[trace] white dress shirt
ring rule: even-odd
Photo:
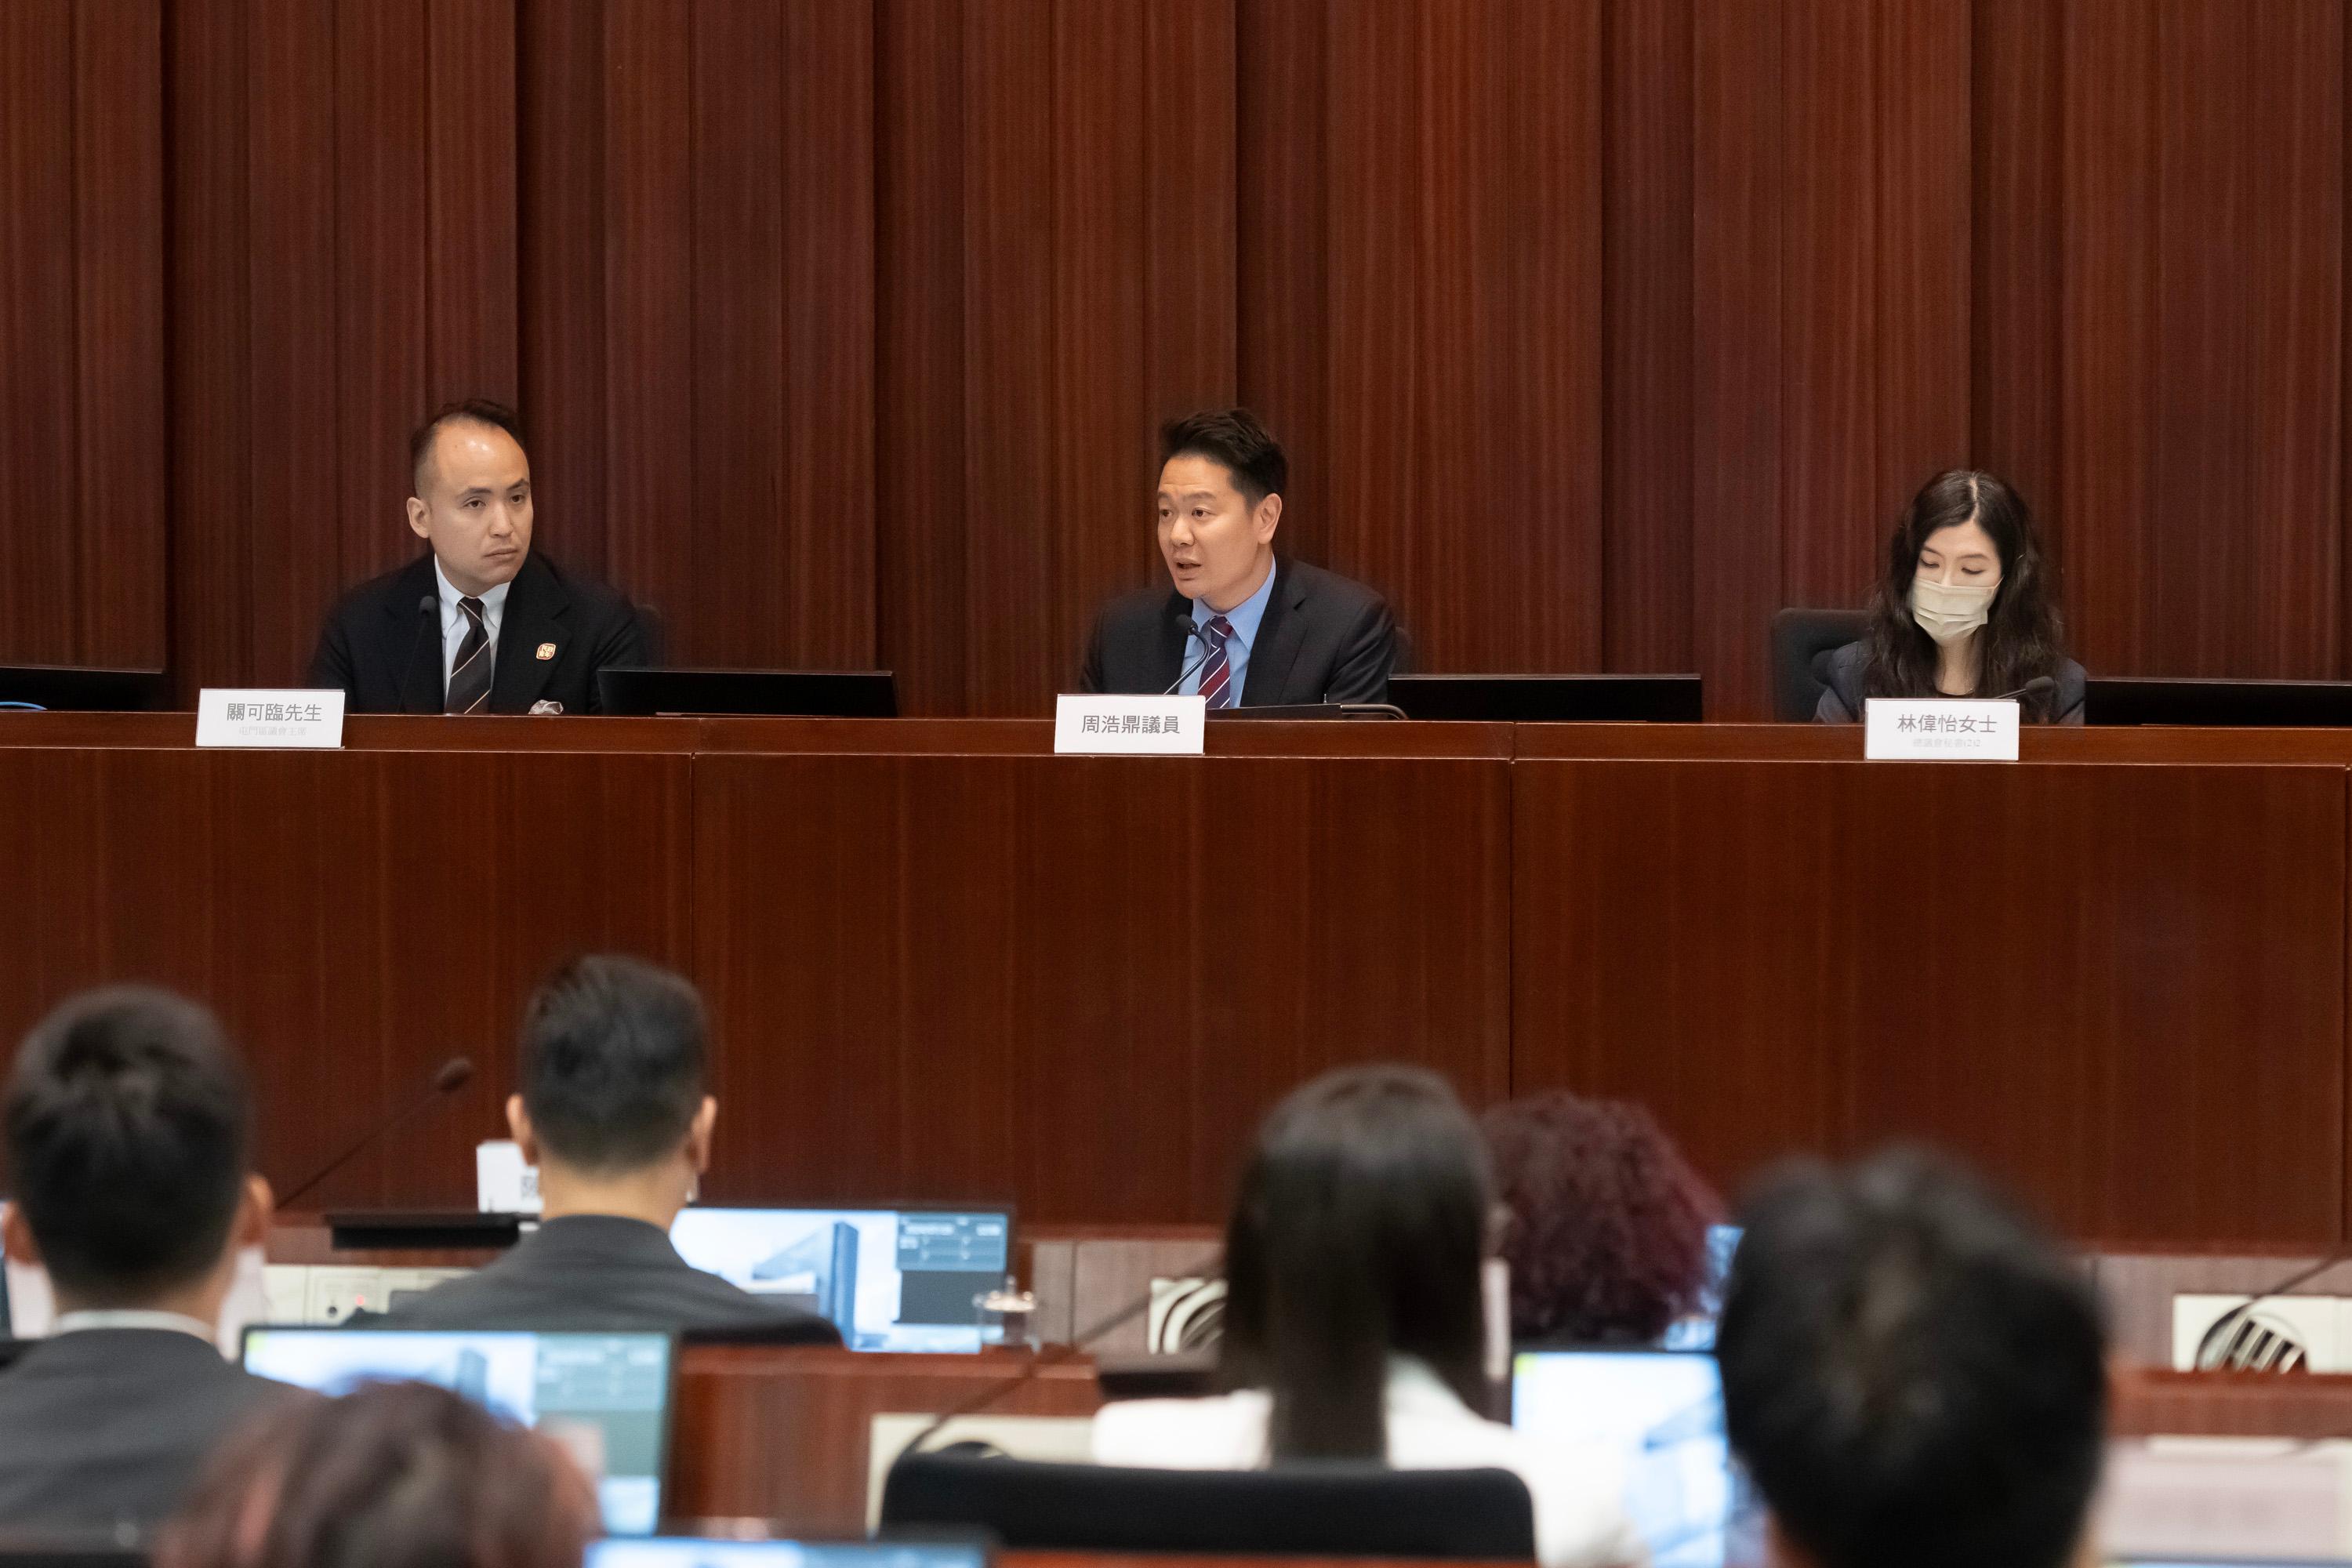
[[[463,596],[446,575],[436,555],[434,568],[442,617],[445,693],[471,621],[458,602]],[[496,585],[478,596],[484,608],[484,618],[491,656],[495,659],[504,605],[511,585],[511,581]]]
[[[1624,1509],[1622,1465],[1603,1449],[1548,1446],[1475,1414],[1427,1365],[1412,1358],[1393,1358],[1385,1393],[1389,1464],[1399,1469],[1502,1468],[1523,1479],[1533,1499],[1538,1561],[1547,1568],[1604,1568],[1647,1563],[1647,1551]],[[1267,1465],[1271,1395],[1262,1391],[1247,1390],[1212,1398],[1122,1401],[1106,1405],[1094,1419],[1093,1451],[1097,1463],[1161,1468],[1250,1469]]]

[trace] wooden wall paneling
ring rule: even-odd
[[[1778,98],[1783,69],[1780,6],[1764,0],[1695,0],[1694,21],[1692,549],[1689,573],[1696,668],[1706,680],[1709,718],[1760,718],[1768,712],[1767,628],[1772,613],[1782,606],[1783,386],[1782,250],[1780,240],[1782,117]]]
[[[1405,1058],[1442,1067],[1476,1100],[1507,1089],[1507,798],[1503,762],[1223,759],[1191,767],[1035,757],[705,756],[697,763],[698,967],[721,1035],[729,1124],[782,1130],[756,1148],[723,1136],[711,1194],[992,1197],[1017,1191],[1027,1220],[1203,1220],[1221,1216],[1258,1115],[1293,1085],[1339,1061]],[[1220,824],[1247,821],[1260,844],[1241,899],[1213,849]]]
[[[10,368],[0,386],[0,660],[157,667],[163,661],[165,573],[162,235],[163,135],[161,7],[152,0],[29,0],[0,15],[0,203],[12,217],[0,235],[0,361]]]
[[[521,388],[519,338],[520,312],[520,92],[519,0],[425,0],[425,165],[432,176],[424,193],[430,246],[425,279],[425,344],[433,395],[443,401],[475,395],[518,405]]]
[[[1605,669],[1679,672],[1696,668],[1693,594],[1694,376],[1694,10],[1687,5],[1605,6],[1603,181],[1603,508]]]
[[[482,752],[203,753],[183,751],[10,750],[0,755],[0,841],[21,871],[0,927],[19,959],[0,1011],[0,1037],[12,1040],[64,995],[89,984],[137,979],[176,986],[213,1005],[249,1055],[262,1113],[259,1166],[281,1189],[310,1173],[453,1053],[471,1054],[480,1071],[473,1084],[316,1194],[320,1205],[468,1203],[474,1142],[500,1133],[520,1000],[551,963],[576,952],[617,949],[682,965],[689,949],[688,781],[685,757]],[[478,824],[479,846],[462,879],[419,874],[420,850],[441,847],[457,821]]]

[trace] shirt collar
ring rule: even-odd
[[[86,1310],[65,1313],[56,1320],[52,1335],[59,1337],[80,1331],[105,1330],[138,1330],[171,1331],[185,1334],[212,1345],[215,1336],[215,1327],[181,1314],[155,1310]]]
[[[436,554],[433,563],[439,601],[446,618],[460,614],[459,602],[463,595],[448,578]],[[501,614],[503,605],[512,584],[511,579],[487,590],[478,596],[484,607],[486,618]]]
[[[1265,578],[1249,598],[1223,615],[1234,629],[1234,637],[1246,649],[1254,647],[1255,639],[1271,599],[1274,588],[1280,573],[1277,560],[1270,567]],[[1196,599],[1192,608],[1195,626],[1205,626],[1219,614],[1203,599]]]

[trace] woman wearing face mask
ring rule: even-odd
[[[2037,531],[2022,500],[2004,481],[1983,472],[1955,469],[1937,475],[1917,493],[1891,540],[1886,571],[1873,598],[1865,637],[1832,654],[1816,722],[1854,722],[1868,698],[1995,698],[2008,695],[2045,676],[2054,684],[2020,699],[2027,722],[2082,724],[2086,679],[2081,666],[2065,657],[2060,616]]]

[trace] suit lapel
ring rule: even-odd
[[[1258,708],[1284,705],[1287,681],[1307,632],[1304,616],[1297,612],[1303,606],[1307,594],[1297,573],[1277,561],[1276,584],[1250,653],[1240,705]]]
[[[384,609],[391,625],[386,635],[395,658],[405,658],[405,664],[395,668],[394,678],[400,694],[399,707],[402,713],[441,713],[445,704],[445,679],[438,585],[429,552],[399,575],[392,602]],[[418,602],[428,595],[435,598],[430,613],[419,613]]]
[[[1195,649],[1183,628],[1192,616],[1192,601],[1171,590],[1153,635],[1151,662],[1148,675],[1150,694],[1161,693],[1176,684]]]
[[[528,556],[510,590],[500,626],[489,705],[491,712],[524,713],[538,698],[567,649],[570,594],[544,562],[535,553]],[[539,658],[539,649],[551,645],[553,651],[548,658]]]

